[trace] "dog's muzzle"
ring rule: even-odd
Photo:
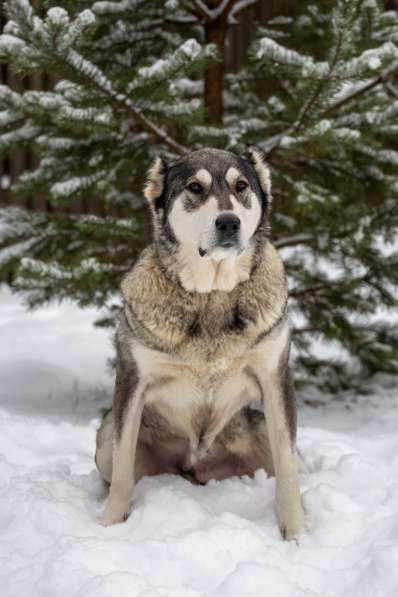
[[[216,246],[224,248],[230,248],[239,245],[239,235],[241,224],[239,217],[232,213],[228,213],[226,214],[222,214],[215,219],[216,237]]]
[[[241,220],[232,212],[223,212],[212,222],[211,226],[208,230],[209,235],[202,246],[198,247],[199,255],[202,257],[206,256],[218,259],[223,259],[229,256],[229,250],[234,249],[239,254],[243,248],[241,245]]]

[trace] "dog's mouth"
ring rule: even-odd
[[[237,243],[233,241],[228,240],[220,243],[210,249],[205,249],[199,246],[198,251],[201,258],[206,256],[210,257],[212,253],[220,249],[225,250],[235,249],[238,253],[238,254],[242,252],[242,247]]]

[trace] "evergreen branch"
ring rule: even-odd
[[[100,70],[92,64],[87,62],[83,57],[74,50],[69,50],[68,54],[64,58],[58,54],[59,60],[64,61],[67,65],[92,82],[103,92],[112,98],[112,100],[122,105],[130,111],[136,119],[140,121],[148,131],[154,134],[173,150],[180,154],[184,154],[189,152],[188,148],[180,144],[176,141],[161,127],[152,122],[139,108],[135,106],[131,100],[124,94],[117,93],[114,89],[111,82],[107,79]]]
[[[214,22],[221,18],[224,18],[228,24],[234,24],[238,22],[234,19],[236,15],[257,2],[259,0],[222,0],[215,8],[211,9],[206,3],[201,0],[191,0],[188,6],[188,10],[193,14],[198,17],[204,18],[205,22]]]
[[[388,81],[383,81],[383,85],[384,87],[390,95],[396,99],[398,99],[398,92],[392,84]]]
[[[307,115],[310,113],[311,109],[315,104],[317,100],[321,95],[324,89],[331,80],[338,64],[340,54],[342,50],[343,36],[343,31],[339,30],[337,41],[333,57],[329,65],[328,73],[326,78],[319,81],[316,89],[309,100],[304,107],[295,123],[293,125],[291,133],[293,133],[299,130]]]
[[[232,8],[232,9],[228,16],[228,24],[233,25],[233,24],[237,24],[239,22],[236,17],[239,14],[254,5],[257,4],[258,0],[239,0]]]
[[[176,141],[161,127],[152,122],[150,119],[145,116],[141,110],[133,105],[131,101],[125,96],[123,96],[118,100],[123,102],[126,107],[135,115],[137,119],[141,121],[148,130],[153,133],[172,149],[176,150],[180,154],[184,154],[189,153],[190,150]],[[118,99],[118,96],[115,97]]]
[[[305,120],[305,118],[310,111],[312,107],[316,102],[319,97],[321,96],[323,89],[325,85],[325,81],[319,81],[316,89],[311,98],[307,102],[304,107],[295,123],[293,125],[291,133],[294,133],[298,131]]]
[[[289,292],[289,297],[296,299],[309,295],[315,294],[323,290],[329,290],[331,286],[336,289],[341,285],[345,285],[346,279],[338,279],[336,280],[325,280],[313,286],[309,286],[299,290],[293,290]],[[371,278],[376,274],[370,270],[367,273],[360,276],[355,277],[350,280],[350,287],[356,287],[361,284],[365,284],[373,288],[378,291],[385,304],[391,300],[392,296],[382,285],[381,283]]]
[[[323,114],[326,115],[333,111],[337,110],[344,106],[355,98],[355,99],[382,83],[385,83],[398,69],[398,60],[395,60],[390,66],[385,69],[377,76],[369,81],[368,81],[361,86],[354,88],[351,94],[346,95],[341,99],[330,106]]]
[[[224,15],[229,15],[230,13],[231,8],[233,7],[236,2],[236,0],[222,0],[218,7],[212,11],[214,16],[213,17],[215,21],[217,19]]]
[[[301,167],[306,166],[312,167],[316,167],[319,169],[320,166],[324,168],[328,168],[329,171],[342,174],[348,176],[352,179],[363,181],[363,172],[356,172],[352,167],[348,169],[345,165],[340,165],[335,161],[331,159],[327,159],[307,157],[299,156],[291,159]]]
[[[329,287],[331,283],[331,281],[327,281],[313,286],[309,286],[300,290],[294,290],[294,289],[289,292],[289,297],[292,298],[297,299],[304,296],[308,294],[312,294]],[[336,280],[333,284],[337,284]]]
[[[384,300],[384,301],[387,305],[389,300],[390,301],[392,297],[390,293],[384,288],[382,284],[377,282],[377,281],[370,279],[370,277],[365,277],[364,282],[376,290],[379,294]]]
[[[295,246],[301,244],[308,244],[316,237],[312,234],[307,234],[303,233],[289,237],[283,237],[273,242],[274,246],[278,249],[291,246]]]
[[[314,326],[305,326],[307,327],[297,328],[293,327],[292,329],[292,333],[293,335],[305,333],[322,333],[324,332],[323,328]]]
[[[174,17],[166,17],[164,21],[171,24],[180,25],[193,24],[197,23],[197,18],[194,17],[196,16],[189,17],[191,16],[178,16]]]
[[[377,212],[376,215],[371,218],[371,225],[373,225],[379,220],[387,217],[391,218],[393,216],[398,216],[398,204],[396,203],[392,205],[393,206]]]
[[[266,153],[267,160],[269,159],[271,154],[279,147],[280,143],[285,136],[291,135],[295,133],[299,130],[303,123],[307,115],[319,97],[320,97],[325,86],[326,80],[320,80],[318,83],[315,91],[307,101],[303,108],[299,114],[295,122],[286,130],[282,133],[280,133],[272,138],[271,139],[271,145],[266,149],[263,145],[262,148]]]
[[[319,117],[319,119],[339,109],[344,106],[352,100],[357,98],[378,85],[385,82],[394,74],[398,71],[398,60],[396,60],[388,67],[382,71],[379,75],[360,86],[354,88],[351,94],[347,95],[327,108]],[[277,148],[278,149],[283,138],[296,132],[301,125],[303,118],[303,112],[294,123],[284,131],[275,135],[262,144],[261,147],[266,154],[268,160]],[[304,107],[305,113],[308,111],[307,107]]]
[[[206,20],[212,20],[211,10],[209,8],[202,0],[193,0],[189,3],[188,8],[195,16],[204,18]]]

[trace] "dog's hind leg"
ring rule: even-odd
[[[107,483],[111,484],[112,466],[113,438],[114,436],[114,422],[112,409],[109,409],[104,415],[100,426],[97,432],[96,441],[95,463],[102,477]]]

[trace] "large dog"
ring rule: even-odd
[[[146,475],[177,473],[196,483],[253,473],[258,467],[276,476],[276,504],[282,536],[291,541],[303,530],[304,518],[298,483],[298,466],[296,450],[296,413],[294,389],[288,363],[290,338],[287,316],[287,291],[284,270],[280,258],[268,239],[268,221],[271,198],[270,175],[260,152],[252,148],[246,159],[222,150],[204,149],[189,154],[169,165],[158,158],[150,171],[145,193],[152,212],[155,242],[145,249],[132,269],[122,281],[124,308],[117,333],[117,368],[113,407],[105,415],[97,435],[96,464],[103,477],[110,485],[109,498],[99,521],[105,526],[125,520],[130,510],[135,482]]]

